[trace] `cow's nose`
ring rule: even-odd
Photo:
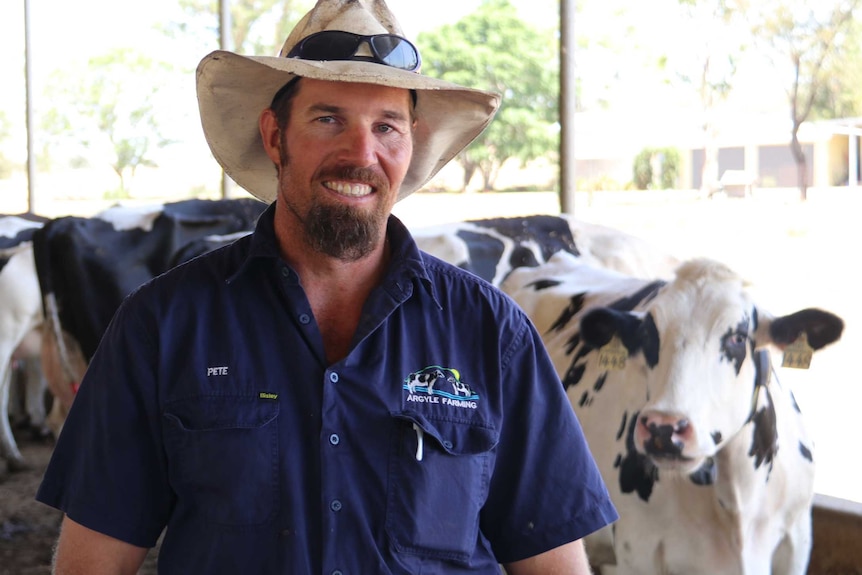
[[[692,437],[693,433],[690,423],[686,418],[664,413],[641,414],[639,421],[639,433],[642,444],[646,453],[652,455],[668,457],[681,457],[686,443]]]

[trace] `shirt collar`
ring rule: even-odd
[[[390,266],[383,284],[394,297],[406,298],[404,294],[409,295],[412,291],[405,291],[405,284],[416,281],[432,298],[437,306],[442,309],[434,286],[428,273],[423,255],[406,226],[395,215],[390,215],[388,220],[387,235],[391,251]],[[274,220],[276,202],[273,202],[259,217],[251,240],[251,244],[245,257],[235,272],[228,279],[228,284],[244,273],[257,260],[281,260],[275,233]]]

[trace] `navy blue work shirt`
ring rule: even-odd
[[[523,559],[587,535],[617,517],[559,379],[532,324],[508,297],[477,277],[419,251],[405,227],[392,216],[387,231],[392,251],[389,273],[367,301],[348,356],[332,365],[326,363],[321,334],[297,274],[278,256],[271,206],[253,234],[172,270],[136,290],[120,307],[87,371],[36,498],[85,526],[140,547],[153,547],[166,526],[159,556],[160,574],[319,574],[323,575],[500,573],[497,563]]]

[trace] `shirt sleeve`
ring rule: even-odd
[[[173,495],[167,481],[167,465],[161,440],[160,416],[157,401],[155,367],[157,363],[156,350],[150,338],[154,332],[136,313],[142,308],[131,295],[119,309],[92,359],[59,438],[36,499],[63,511],[75,521],[89,528],[139,547],[154,547],[173,506]]]
[[[498,561],[506,563],[530,557],[583,537],[615,521],[618,517],[576,417],[539,335],[523,315],[524,326],[504,351],[502,391],[505,399],[503,420],[495,467],[491,480],[489,496],[481,516],[482,531],[490,541]]]

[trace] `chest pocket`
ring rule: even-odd
[[[190,502],[194,512],[200,513],[211,522],[225,526],[249,526],[262,524],[269,520],[278,506],[278,439],[277,430],[278,402],[253,396],[198,396],[167,404],[163,416],[165,443],[170,464],[170,476],[181,505]]]
[[[396,422],[390,464],[386,517],[386,530],[397,551],[466,564],[473,554],[478,542],[479,515],[487,495],[494,448],[499,440],[496,430],[470,423],[431,419],[421,416],[395,414]]]

